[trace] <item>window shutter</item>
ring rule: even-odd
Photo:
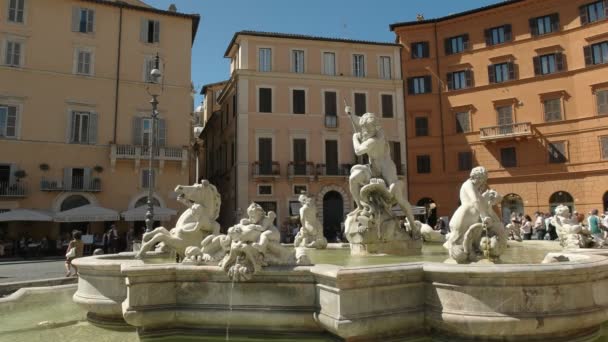
[[[68,137],[68,142],[73,143],[74,141],[74,139],[76,127],[75,128],[76,123],[75,112],[71,111],[69,115],[68,116],[68,132],[69,130]]]
[[[166,123],[165,119],[159,119],[157,123],[158,123],[157,130],[158,134],[157,135],[157,145],[160,147],[164,147],[166,144]]]
[[[337,116],[337,97],[335,92],[326,92],[324,93],[325,97],[325,115],[332,116]]]
[[[411,59],[415,59],[417,58],[416,53],[416,48],[418,43],[411,43],[410,46],[410,53],[411,51],[410,57]]]
[[[422,43],[423,49],[423,57],[427,58],[430,57],[430,51],[429,44],[428,42],[424,42]]]
[[[536,22],[536,18],[531,18],[530,20],[529,18],[529,23],[530,31],[532,36],[537,36],[538,34],[538,28]]]
[[[579,16],[581,24],[582,25],[584,25],[588,23],[587,8],[587,6],[585,5],[579,7]]]
[[[80,16],[80,8],[78,7],[73,7],[72,10],[72,31],[75,32],[79,32]]]
[[[83,171],[83,189],[88,190],[88,189],[92,189],[91,182],[91,168],[84,168]]]
[[[469,70],[465,70],[466,87],[468,88],[473,87],[473,75],[472,70],[468,69]]]
[[[513,62],[509,62],[508,64],[507,62],[509,76],[509,80],[515,80],[516,78],[515,65]]]
[[[18,122],[17,113],[17,107],[13,106],[8,106],[7,108],[6,127],[5,125],[6,132],[5,132],[7,137],[16,137],[17,135],[17,126]]]
[[[71,190],[72,181],[72,168],[64,168],[63,183],[63,190]]]
[[[95,14],[94,10],[89,9],[87,12],[88,16],[87,27],[87,32],[94,32],[94,22]]]
[[[485,29],[484,31],[485,41],[487,46],[491,46],[492,44],[492,30],[490,29]]]
[[[432,91],[432,89],[431,76],[424,76],[425,88],[425,93],[431,93]]]
[[[488,73],[489,83],[491,84],[496,82],[495,75],[495,70],[494,65],[489,65],[488,68]]]
[[[17,170],[17,165],[13,164],[10,164],[9,169],[10,174],[9,175],[9,185],[11,185],[15,184],[16,180],[15,173]]]
[[[10,65],[14,64],[13,63],[13,57],[12,59],[13,53],[13,42],[7,42],[6,45],[5,64]]]
[[[556,61],[556,65],[557,71],[562,71],[566,70],[566,62],[565,57],[563,53],[556,53],[555,56]]]
[[[143,144],[142,135],[142,118],[138,117],[134,117],[133,120],[133,145],[139,146]]]
[[[452,53],[451,48],[451,39],[449,38],[447,38],[445,39],[444,40],[445,54],[448,55],[450,55]]]
[[[511,24],[508,24],[504,25],[504,31],[505,41],[508,42],[512,40],[512,28]]]
[[[559,15],[558,13],[557,13],[550,15],[551,19],[551,26],[552,32],[556,32],[560,30]]]
[[[414,85],[413,78],[408,78],[407,80],[408,92],[409,94],[413,94],[414,92]]]
[[[160,21],[154,21],[154,31],[153,42],[155,43],[159,43],[160,41]]]
[[[140,28],[140,41],[145,43],[146,41],[147,43],[147,38],[148,28],[147,30],[148,24],[148,20],[144,18],[141,19]]]
[[[95,112],[91,112],[89,115],[89,139],[88,143],[93,145],[97,143],[97,139],[98,119],[98,114]]]
[[[384,94],[381,96],[382,108],[382,117],[393,117],[394,113],[393,112],[393,99],[392,95]]]
[[[468,34],[464,34],[463,36],[462,34],[463,44],[463,50],[466,51],[469,49],[469,36]]]
[[[533,56],[533,60],[534,74],[538,76],[539,75],[541,75],[541,71],[540,58],[539,56],[535,56],[534,58]]]
[[[590,45],[588,45],[583,47],[585,63],[586,66],[593,65],[592,50]]]
[[[447,80],[448,90],[452,90],[454,88],[453,85],[453,73],[449,72],[451,73],[447,73]]]

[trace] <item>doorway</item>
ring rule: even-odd
[[[342,222],[344,214],[343,211],[343,199],[341,194],[336,191],[328,191],[323,198],[323,233],[327,240],[331,242],[336,241],[338,237],[343,241],[342,230]]]

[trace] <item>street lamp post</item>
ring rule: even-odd
[[[153,229],[154,206],[153,205],[154,181],[153,171],[154,153],[154,142],[156,138],[156,123],[158,116],[157,106],[159,102],[156,98],[160,95],[147,92],[153,97],[150,101],[152,108],[151,120],[152,124],[150,137],[148,143],[149,154],[148,177],[148,186],[147,209],[145,222],[146,224],[146,232],[151,232]],[[154,69],[151,70],[150,76],[151,82],[155,83],[161,75],[159,68],[159,55],[157,54],[155,58],[155,64]]]

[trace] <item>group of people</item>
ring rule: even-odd
[[[532,240],[534,236],[538,240],[557,240],[558,236],[556,228],[552,223],[553,217],[551,213],[543,213],[539,211],[534,213],[534,219],[529,215],[525,215],[521,213],[512,213],[510,223],[506,225],[510,239],[515,240]],[[572,217],[578,223],[587,228],[590,234],[603,240],[607,239],[608,231],[608,211],[600,216],[598,209],[594,209],[588,213],[587,218],[585,218],[585,215],[577,211],[572,212]]]

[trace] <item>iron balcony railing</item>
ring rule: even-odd
[[[488,127],[484,127],[480,129],[480,140],[491,140],[508,138],[515,137],[528,136],[532,134],[532,126],[530,122],[525,122],[523,123],[517,123]]]
[[[112,156],[118,159],[144,159],[149,157],[149,146],[129,145],[112,145]],[[187,149],[180,147],[155,147],[154,152],[155,159],[166,160],[173,160],[180,161],[187,156]]]
[[[8,182],[0,182],[0,197],[25,197],[27,190],[27,185],[23,182],[10,183]]]
[[[311,162],[307,161],[290,161],[288,165],[288,177],[301,176],[315,176],[315,164]]]
[[[325,115],[325,127],[328,128],[337,128],[338,126],[338,117],[333,115]]]
[[[279,162],[275,161],[256,161],[252,163],[252,173],[254,177],[267,176],[280,176],[280,166]]]
[[[322,176],[320,177],[329,176],[349,176],[352,165],[350,164],[316,164],[316,172],[317,176]]]
[[[74,176],[67,181],[62,181],[43,179],[41,180],[40,187],[41,191],[69,191],[80,192],[78,191],[87,192],[97,192],[101,191],[101,179],[97,178],[93,178],[89,180],[85,180],[84,177]]]

